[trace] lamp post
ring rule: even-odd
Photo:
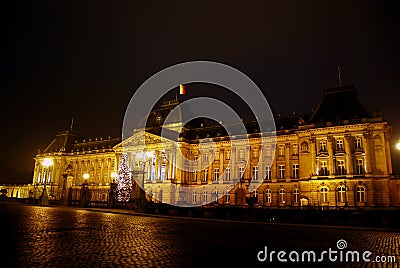
[[[42,164],[44,167],[45,172],[44,181],[44,185],[42,193],[40,197],[39,196],[40,204],[43,205],[48,205],[48,196],[46,186],[49,181],[50,184],[50,168],[53,164],[53,160],[50,158],[45,158],[42,163]]]
[[[88,187],[88,180],[90,177],[91,176],[87,173],[84,173],[82,176],[84,180],[84,183],[82,184],[81,193],[81,199],[80,201],[82,206],[87,207],[88,205],[89,190]]]

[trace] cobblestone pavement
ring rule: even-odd
[[[274,267],[279,263],[276,258],[277,251],[283,250],[288,253],[284,256],[288,260],[289,253],[295,249],[300,254],[304,251],[315,251],[318,259],[322,251],[330,249],[338,251],[337,244],[338,239],[344,239],[348,246],[341,251],[359,251],[361,262],[330,262],[326,254],[325,258],[326,262],[315,266],[334,267],[397,267],[400,262],[399,244],[400,234],[396,231],[373,229],[347,228],[238,222],[213,220],[147,216],[118,213],[123,211],[107,211],[64,207],[45,207],[8,203],[0,203],[1,239],[2,247],[1,252],[0,267],[218,267],[272,267],[268,259],[264,262],[257,261],[257,253],[267,247],[267,252],[276,251],[274,258]],[[396,263],[364,263],[361,256],[365,249],[372,252],[371,260],[378,256],[395,256]],[[297,266],[305,267],[301,261]],[[312,263],[307,262],[305,266],[310,267]]]

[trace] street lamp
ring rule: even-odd
[[[50,182],[50,168],[53,164],[53,160],[49,158],[45,158],[42,163],[43,167],[44,165],[45,170],[44,175],[45,173],[44,180],[44,184],[43,191],[40,197],[39,197],[41,206],[42,205],[48,205],[48,196],[46,187],[46,183],[49,182]]]

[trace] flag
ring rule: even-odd
[[[179,94],[182,95],[186,94],[186,86],[181,84],[180,85],[180,89]]]

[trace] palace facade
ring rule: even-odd
[[[276,132],[275,142],[262,143],[261,139],[272,139],[257,130],[257,122],[244,122],[247,133],[229,137],[222,126],[199,119],[184,125],[180,117],[174,118],[173,127],[162,124],[171,110],[180,103],[176,100],[166,102],[150,114],[145,127],[134,131],[132,136],[123,141],[119,138],[106,138],[86,139],[70,131],[59,132],[48,146],[35,157],[35,165],[32,184],[10,191],[7,195],[15,195],[14,190],[18,191],[18,196],[38,198],[46,185],[49,199],[73,203],[82,200],[82,190],[85,186],[85,198],[92,202],[109,202],[110,186],[115,180],[122,154],[127,154],[134,184],[132,198],[139,198],[141,193],[136,181],[146,189],[145,196],[147,200],[185,206],[203,205],[211,202],[215,205],[250,205],[277,207],[300,206],[351,206],[400,206],[400,180],[393,175],[390,148],[391,127],[378,112],[371,112],[359,101],[357,89],[353,85],[323,90],[322,99],[314,111],[308,114],[295,114],[288,116],[276,116],[275,121]],[[180,129],[179,139],[175,141],[160,136],[162,128]],[[183,170],[178,167],[190,159],[190,168]],[[144,141],[139,138],[145,136]]]

